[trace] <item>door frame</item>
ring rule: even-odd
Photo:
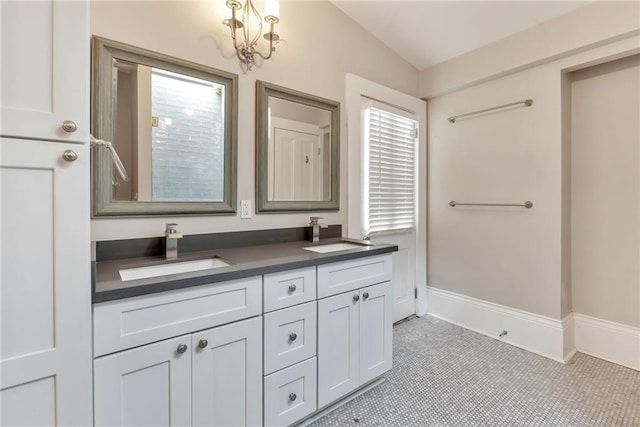
[[[362,97],[385,103],[416,114],[419,128],[418,143],[416,154],[418,171],[417,178],[417,214],[415,255],[416,253],[415,274],[415,283],[417,294],[415,311],[416,315],[421,316],[427,314],[427,264],[426,249],[427,207],[427,180],[426,101],[348,73],[346,77],[346,99],[348,144],[348,166],[347,170],[348,192],[347,204],[348,208],[348,215],[346,235],[350,237],[359,239],[363,237],[360,232],[363,213],[362,201],[363,197],[362,179],[364,160],[364,152],[362,145],[363,124],[361,118],[360,106]]]

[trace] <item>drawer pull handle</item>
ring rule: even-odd
[[[68,162],[72,162],[78,159],[78,156],[76,152],[72,150],[65,150],[62,155],[63,160],[67,161]]]
[[[290,393],[289,396],[289,401],[291,401],[292,402],[296,400],[297,396],[295,393]]]
[[[61,125],[62,130],[68,133],[72,133],[76,131],[77,131],[78,127],[76,123],[70,120],[65,120]]]
[[[354,295],[353,297],[353,301],[355,302],[359,301],[360,297],[359,295]]]
[[[292,285],[289,285],[288,289],[289,293],[292,293],[296,291],[297,287],[295,284],[290,284]]]
[[[296,333],[293,333],[289,334],[289,340],[292,342],[296,340],[297,339],[297,335]]]
[[[368,292],[364,292],[363,295],[363,297],[365,300],[369,298],[369,294]]]
[[[208,340],[204,339],[200,339],[202,340],[199,340],[198,347],[201,349],[205,349],[208,345]]]
[[[178,354],[182,354],[186,352],[188,347],[187,346],[186,344],[180,344],[179,346],[178,344],[177,350],[176,350]]]

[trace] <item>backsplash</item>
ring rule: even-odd
[[[185,253],[236,247],[241,247],[288,242],[293,241],[311,240],[311,227],[291,228],[204,234],[185,235],[179,242],[179,253]],[[153,256],[164,256],[164,237],[101,241],[94,242],[95,250],[93,261],[100,261]],[[342,237],[342,225],[331,225],[327,228],[320,229],[320,238],[322,239]]]

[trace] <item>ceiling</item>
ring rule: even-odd
[[[343,12],[417,68],[421,70],[478,48],[586,5],[589,1],[456,1],[449,0],[433,1],[429,0],[415,1],[387,0],[330,0]]]

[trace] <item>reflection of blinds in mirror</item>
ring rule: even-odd
[[[415,146],[417,138],[417,121],[391,112],[372,107],[365,110],[365,123],[367,151],[367,161],[365,207],[366,205],[365,231],[366,235],[412,229],[415,227]]]

